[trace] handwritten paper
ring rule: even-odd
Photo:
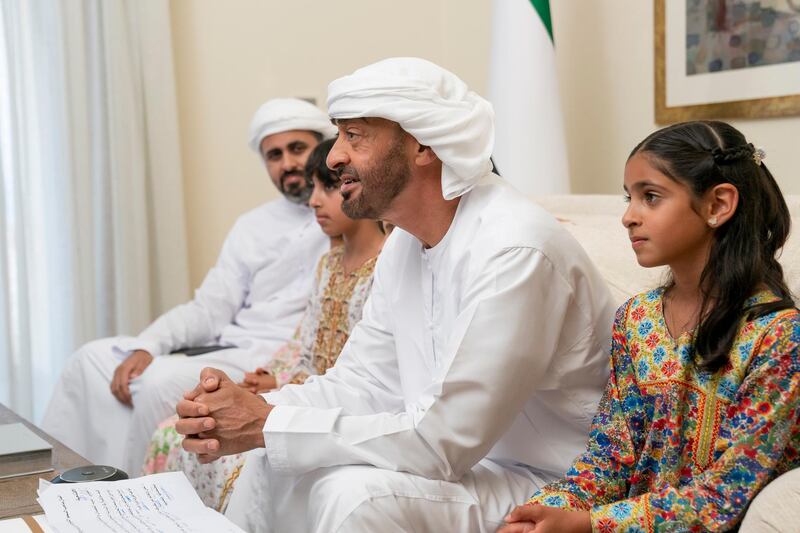
[[[104,532],[123,533],[158,532],[203,533],[207,532],[244,533],[240,529],[222,515],[204,505],[182,472],[170,472],[121,481],[55,484],[40,489],[38,501],[44,511],[50,528],[56,533],[87,533]]]

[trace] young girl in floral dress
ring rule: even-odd
[[[309,157],[306,168],[307,179],[313,179],[314,189],[309,202],[323,231],[333,239],[341,238],[343,245],[333,247],[319,262],[314,285],[302,320],[292,340],[276,352],[266,366],[246,375],[241,385],[254,393],[261,393],[288,383],[302,383],[309,375],[322,374],[334,364],[352,329],[361,317],[363,305],[370,291],[375,263],[385,237],[378,222],[367,220],[351,220],[342,212],[338,178],[328,171],[325,161],[334,140],[328,140],[319,144]],[[225,456],[209,464],[200,464],[194,455],[181,449],[182,437],[174,431],[176,416],[164,421],[154,434],[145,461],[143,474],[183,470],[206,505],[224,511],[234,483],[244,462],[244,454]]]
[[[613,330],[611,376],[592,427],[586,452],[577,458],[565,478],[542,488],[528,503],[513,510],[501,532],[724,531],[736,529],[753,497],[777,475],[800,465],[800,352],[800,319],[776,256],[789,234],[790,214],[775,180],[761,160],[763,156],[733,126],[720,122],[693,122],[674,125],[651,134],[632,151],[625,168],[624,185],[629,205],[622,219],[640,266],[668,265],[672,274],[666,286],[633,297],[618,310]]]

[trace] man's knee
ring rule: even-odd
[[[143,373],[132,381],[130,386],[134,399],[134,405],[141,404],[142,401],[151,401],[161,402],[165,400],[176,401],[180,398],[183,392],[195,386],[199,378],[199,371],[195,372],[186,362],[186,358],[178,356],[165,357],[155,357],[149,366],[144,369]]]
[[[159,371],[159,368],[151,363],[148,367],[143,370],[142,374],[135,378],[137,392],[146,394],[154,390],[160,389],[169,384],[169,374],[164,372]]]
[[[91,369],[97,369],[101,374],[105,374],[106,367],[115,366],[118,362],[112,352],[113,348],[113,344],[111,339],[104,338],[88,342],[77,349],[70,357],[65,364],[61,375],[78,372],[82,373],[91,372]]]
[[[472,496],[459,484],[426,479],[412,474],[384,470],[368,466],[348,466],[331,469],[317,480],[311,488],[309,501],[316,504],[309,507],[311,522],[317,526],[316,530],[325,530],[347,532],[354,531],[403,531],[414,530],[420,524],[436,524],[453,520],[452,524],[459,524],[465,519],[474,519],[479,506]]]
[[[370,470],[377,470],[364,466],[346,466],[325,469],[325,473],[316,479],[310,489],[309,501],[317,501],[321,503],[323,508],[328,507],[332,508],[351,507],[357,505],[364,499],[368,498],[370,493],[374,491],[373,487],[376,480],[372,479]],[[345,486],[348,490],[342,490]]]
[[[369,466],[344,466],[331,468],[311,473],[313,480],[310,488],[308,502],[316,502],[308,507],[308,519],[313,531],[337,531],[356,509],[365,505],[373,497],[386,492],[388,488],[386,481],[382,475],[384,471]]]
[[[406,493],[398,491],[362,499],[342,521],[336,530],[340,533],[352,533],[366,531],[380,531],[388,533],[404,533],[408,531],[483,531],[481,513],[478,503],[458,498],[440,498],[435,494]]]
[[[152,397],[157,397],[162,394],[175,388],[175,377],[173,372],[168,367],[172,365],[161,365],[156,359],[136,378],[131,383],[131,391],[137,401]]]

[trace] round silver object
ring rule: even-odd
[[[74,483],[97,481],[112,481],[124,479],[128,479],[127,474],[123,471],[113,467],[104,465],[89,465],[81,467],[73,468],[62,473],[59,477],[61,482]]]

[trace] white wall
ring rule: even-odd
[[[419,55],[457,72],[476,92],[485,93],[489,51],[490,4],[488,0],[336,0],[328,3],[317,0],[172,0],[172,16],[192,283],[196,286],[215,259],[225,235],[237,215],[276,195],[257,157],[246,148],[246,129],[252,114],[265,99],[280,96],[311,96],[324,105],[327,82],[374,60],[395,55]],[[551,0],[573,191],[577,193],[619,193],[623,164],[631,147],[658,126],[654,124],[653,39],[653,2],[649,0]],[[800,167],[793,158],[800,141],[800,117],[732,122],[768,152],[768,163],[786,193],[800,194]]]
[[[337,0],[329,3],[316,0],[172,0],[172,16],[189,242],[191,281],[196,287],[217,256],[225,235],[238,214],[277,195],[256,155],[246,147],[247,125],[258,106],[267,99],[280,96],[315,97],[324,107],[327,82],[364,65],[388,56],[407,55],[422,56],[460,73],[477,90],[484,91],[489,34],[482,29],[489,14],[488,4],[481,0]]]
[[[652,0],[551,0],[558,67],[564,111],[573,193],[621,193],[622,168],[630,150],[649,133],[659,127],[654,120],[654,29]],[[797,152],[800,147],[800,116],[776,119],[754,120],[729,120],[756,145],[764,148],[768,155],[766,162],[785,194],[800,194],[800,164],[797,159]]]

